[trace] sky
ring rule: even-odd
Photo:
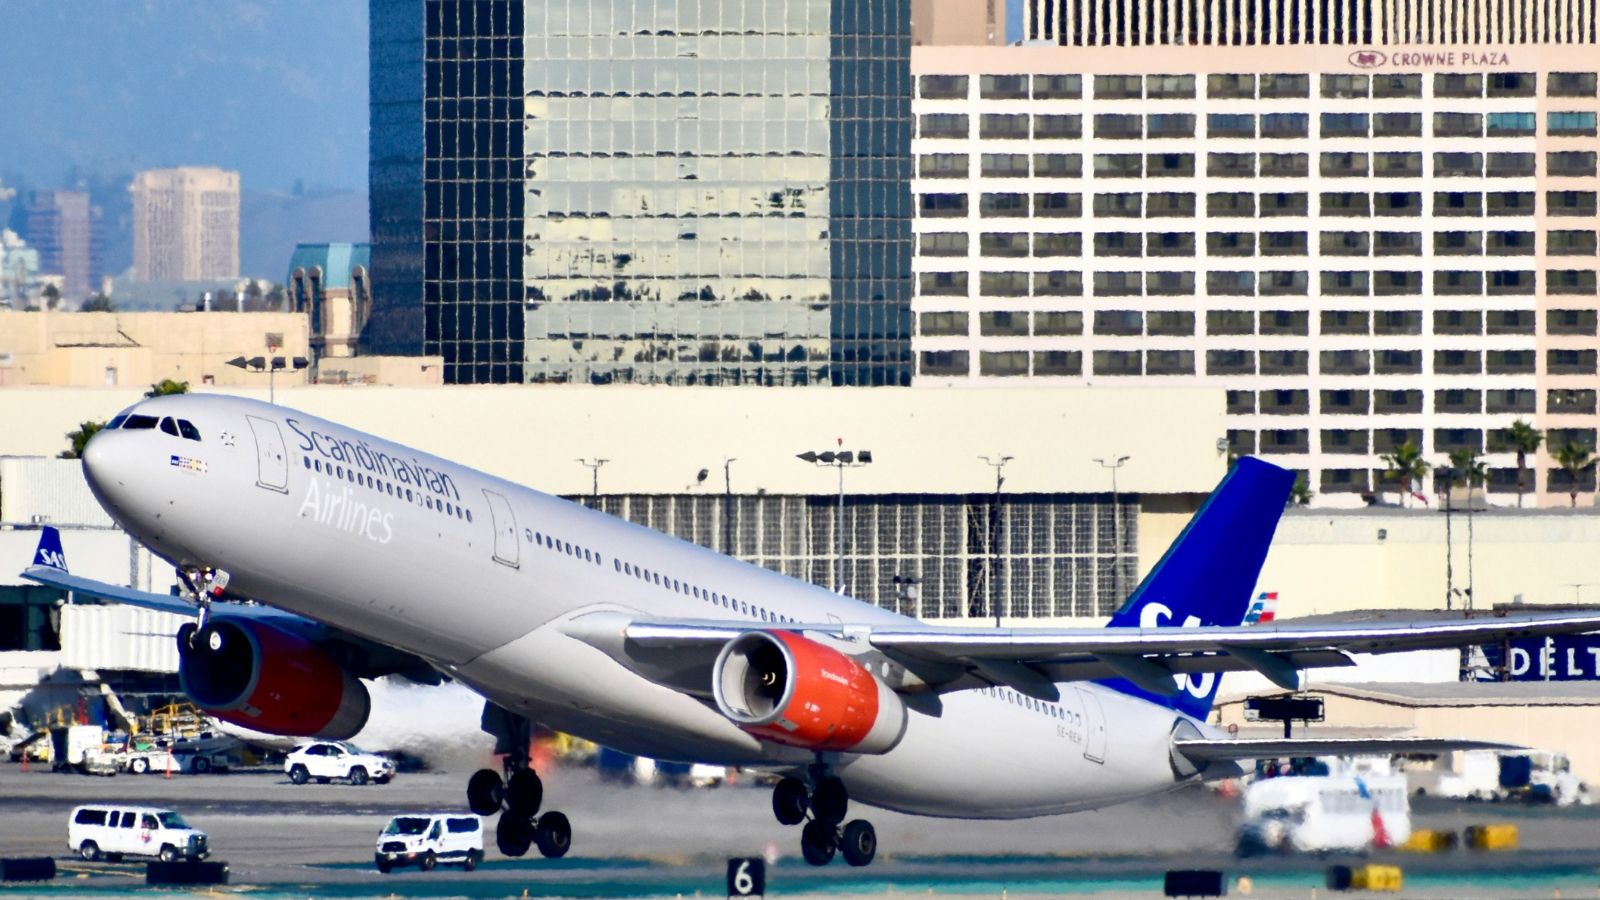
[[[331,190],[367,191],[368,61],[366,0],[4,0],[0,3],[0,177],[23,178],[34,187],[64,186],[69,170],[104,176],[157,167],[210,165],[240,171],[243,191]]]

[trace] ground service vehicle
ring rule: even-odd
[[[1239,829],[1236,851],[1239,856],[1273,853],[1363,852],[1402,844],[1411,836],[1410,811],[1404,777],[1396,775],[1291,775],[1255,780],[1244,792],[1245,821]]]
[[[415,864],[425,872],[440,864],[459,864],[467,871],[473,871],[483,858],[481,821],[477,816],[445,813],[415,813],[394,816],[378,836],[374,863],[380,872],[389,873],[394,867]]]
[[[257,730],[330,741],[357,734],[372,705],[362,679],[408,673],[462,682],[525,726],[530,721],[650,758],[757,768],[783,776],[770,795],[775,819],[796,828],[807,861],[870,864],[877,842],[871,822],[848,815],[865,804],[921,815],[966,818],[1025,818],[1099,807],[1168,791],[1188,782],[1238,776],[1241,760],[1329,755],[1442,752],[1504,743],[1420,738],[1232,740],[1208,722],[1222,671],[1252,670],[1293,692],[1306,668],[1350,665],[1352,654],[1441,648],[1600,629],[1595,612],[1529,611],[1488,619],[1315,623],[1246,621],[1264,560],[1295,480],[1292,472],[1252,457],[1239,458],[1158,563],[1102,628],[963,628],[929,624],[410,447],[286,407],[220,394],[181,394],[145,399],[112,418],[83,448],[84,474],[98,501],[130,535],[176,566],[186,593],[178,598],[95,581],[68,573],[59,533],[46,526],[27,578],[65,590],[195,617],[179,629],[180,680],[188,696],[211,716]],[[538,773],[514,756],[511,778],[485,768],[467,782],[468,806],[481,816],[500,812],[496,842],[510,856],[568,847],[535,841],[549,818]],[[226,603],[224,593],[259,603]]]
[[[209,852],[208,835],[189,826],[177,812],[164,808],[101,804],[76,807],[69,816],[68,847],[86,860],[93,861],[103,858],[114,861],[126,855],[152,856],[166,862],[203,859]]]
[[[363,785],[371,781],[381,784],[387,783],[396,774],[393,761],[381,755],[367,752],[351,744],[341,741],[318,741],[298,746],[285,757],[284,770],[294,784],[304,784],[313,778],[319,783],[326,783],[332,779],[348,779],[352,784]]]

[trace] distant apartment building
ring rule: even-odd
[[[1382,456],[1411,441],[1436,465],[1461,447],[1485,453],[1494,502],[1513,503],[1518,471],[1504,429],[1524,419],[1547,433],[1527,487],[1562,505],[1571,484],[1593,497],[1593,468],[1573,479],[1549,455],[1569,441],[1595,448],[1597,392],[1597,69],[1595,3],[1298,2],[1035,3],[1027,12],[1031,47],[916,47],[911,58],[916,81],[918,384],[997,381],[1225,387],[1228,406],[1227,447],[1303,471],[1320,504],[1353,505],[1387,490]]]
[[[31,191],[24,208],[24,238],[39,252],[39,266],[42,274],[62,276],[62,298],[75,304],[99,289],[100,277],[98,262],[98,211],[91,207],[87,192],[59,190]]]
[[[1023,0],[912,0],[912,42],[914,46],[927,45],[982,45],[1001,46],[1006,44],[1007,11],[1010,6],[1020,4]]]
[[[137,174],[131,186],[134,218],[134,279],[141,280],[191,281],[239,276],[239,173],[215,168],[184,167],[171,169],[149,170]]]

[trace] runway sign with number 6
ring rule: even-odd
[[[758,857],[729,858],[727,868],[727,896],[731,898],[758,897],[765,894],[765,859]]]

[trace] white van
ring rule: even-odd
[[[209,853],[207,834],[190,827],[177,812],[163,808],[114,805],[88,805],[75,808],[69,816],[68,837],[69,848],[87,860],[107,859],[115,862],[125,855],[152,856],[168,862],[182,859],[199,860]]]
[[[1236,851],[1240,857],[1272,852],[1361,852],[1403,844],[1411,835],[1409,804],[1403,775],[1339,775],[1335,776],[1283,776],[1256,780],[1245,790],[1245,820],[1238,833]]]
[[[396,866],[415,864],[423,871],[432,870],[437,864],[460,864],[467,871],[473,871],[483,858],[482,827],[479,817],[470,814],[415,813],[395,816],[378,836],[374,862],[379,872],[388,873]]]

